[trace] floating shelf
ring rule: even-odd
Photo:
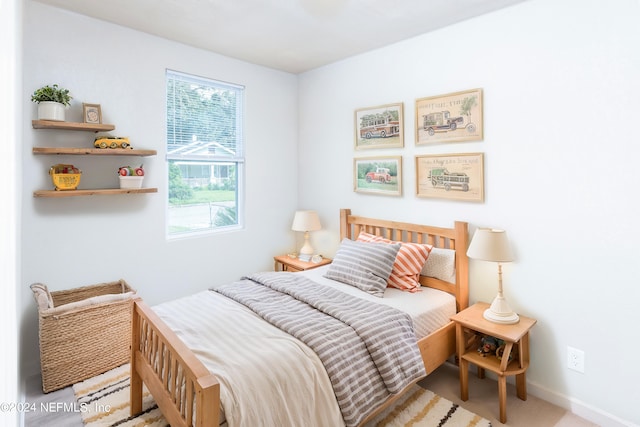
[[[111,124],[93,124],[89,123],[67,122],[59,121],[37,120],[32,120],[32,127],[35,129],[49,129],[66,130],[89,131],[97,132],[104,131],[111,131],[115,129],[115,125]]]
[[[104,149],[94,148],[76,148],[64,147],[60,148],[48,147],[33,147],[33,154],[58,155],[92,155],[115,156],[153,156],[157,154],[156,150],[130,149],[124,149],[120,148],[112,149],[108,148]]]
[[[42,190],[34,191],[33,197],[52,198],[61,198],[81,196],[104,195],[130,194],[151,193],[156,193],[158,188],[128,188],[124,189],[116,188],[111,189],[98,189],[76,190],[62,190],[58,191],[54,190]]]
[[[110,156],[153,156],[157,154],[156,150],[145,150],[125,148],[107,149],[92,148],[52,147],[32,147],[33,154],[52,155],[87,155]],[[130,194],[157,193],[157,188],[107,188],[105,189],[67,190],[40,190],[34,191],[33,196],[40,198],[63,198],[81,196]],[[40,120],[32,120],[32,125],[34,129],[48,129],[63,130],[86,131],[98,132],[103,131],[110,131],[115,129],[115,125],[109,124],[97,124]]]

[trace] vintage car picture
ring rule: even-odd
[[[355,111],[355,149],[380,148],[403,147],[403,104],[399,103],[359,109]]]
[[[394,156],[390,157],[380,157],[354,158],[354,192],[369,193],[398,196],[402,194],[402,184],[401,180],[402,174],[401,156]]]
[[[481,141],[483,137],[483,117],[482,88],[432,97],[423,98],[416,100],[416,145],[434,143],[470,141]]]
[[[483,153],[469,153],[464,154],[429,155],[416,156],[416,191],[418,197],[426,197],[478,202],[482,202],[484,193]]]

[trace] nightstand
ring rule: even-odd
[[[325,265],[329,264],[333,261],[328,258],[324,258],[318,263],[302,261],[297,258],[293,258],[287,255],[274,256],[274,271],[283,271],[296,272],[308,270],[316,268]]]
[[[517,324],[500,324],[491,322],[483,318],[483,313],[490,305],[486,303],[477,303],[455,315],[450,319],[456,323],[456,338],[457,354],[460,365],[460,388],[461,400],[468,401],[468,382],[469,362],[478,367],[478,375],[483,378],[485,369],[498,374],[498,389],[499,395],[500,421],[506,424],[506,377],[516,375],[516,394],[522,400],[526,400],[527,396],[526,385],[526,371],[529,365],[529,330],[537,323],[535,319],[522,316]],[[501,359],[494,355],[482,355],[477,351],[480,346],[481,335],[486,335],[503,340],[505,344]],[[509,362],[509,356],[513,354],[512,360]]]

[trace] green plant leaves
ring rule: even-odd
[[[69,107],[72,98],[69,94],[69,89],[60,88],[56,83],[52,86],[47,85],[38,89],[32,94],[31,99],[33,102],[38,103],[45,101],[57,102]]]

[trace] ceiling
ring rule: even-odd
[[[526,0],[108,0],[37,0],[44,3],[207,50],[256,64],[296,74],[400,41],[477,16],[519,3]]]

